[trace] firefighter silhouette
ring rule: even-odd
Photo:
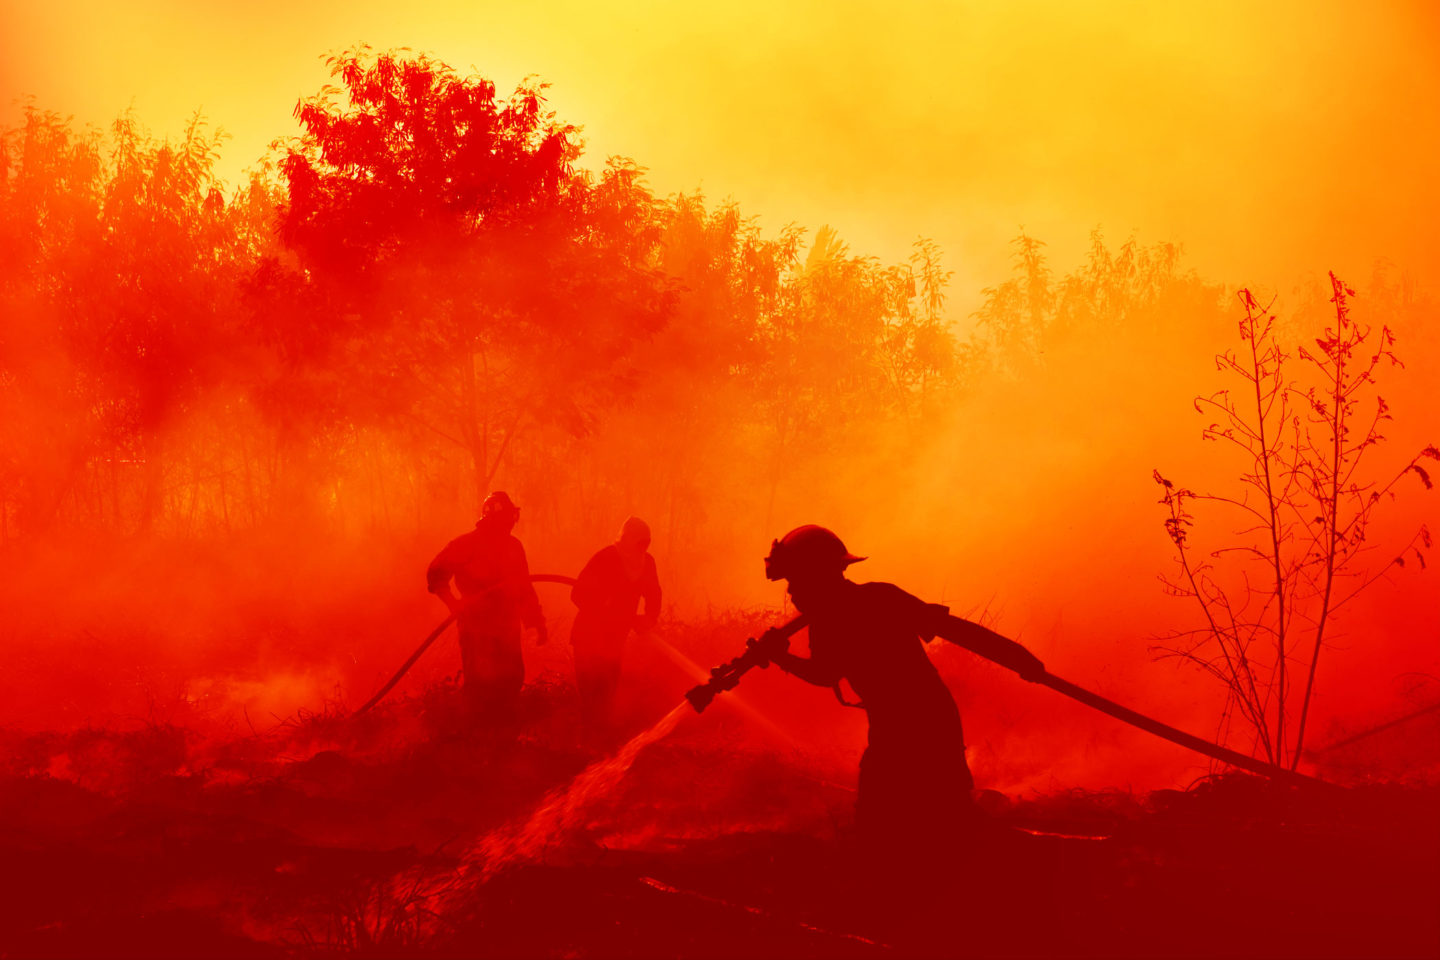
[[[434,559],[427,570],[427,586],[457,615],[465,697],[478,723],[502,734],[515,730],[519,695],[525,680],[521,645],[523,624],[535,628],[537,643],[544,644],[548,638],[546,624],[531,580],[523,544],[511,533],[521,512],[506,493],[497,490],[486,497],[475,529],[451,541]],[[452,578],[459,597],[452,591]]]
[[[951,614],[945,606],[927,603],[888,582],[855,583],[844,575],[847,567],[865,558],[851,554],[837,535],[822,527],[806,524],[775,540],[765,562],[767,579],[786,580],[792,603],[808,622],[810,657],[799,657],[782,647],[770,652],[770,661],[807,682],[840,690],[840,680],[847,680],[869,717],[868,744],[861,759],[856,814],[856,831],[863,843],[875,851],[934,849],[961,840],[971,817],[973,780],[966,759],[961,717],[954,699],[927,654],[924,643],[939,635],[1017,670],[1026,679],[1043,675],[1043,664],[1020,645]]]
[[[627,518],[616,541],[596,552],[580,573],[571,595],[578,609],[572,630],[577,688],[581,700],[582,718],[590,732],[603,741],[615,725],[615,700],[620,678],[626,638],[632,629],[645,630],[656,624],[662,598],[655,562],[648,550],[651,539],[649,526],[637,517]],[[641,599],[645,600],[643,613],[638,612]]]

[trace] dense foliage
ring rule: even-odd
[[[179,143],[150,139],[127,115],[104,136],[33,108],[4,142],[0,195],[4,463],[0,463],[0,536],[8,540],[75,525],[192,535],[294,520],[297,514],[346,529],[395,528],[465,511],[492,485],[518,487],[544,516],[566,500],[570,517],[609,518],[638,502],[666,512],[667,537],[691,535],[705,519],[706,488],[771,505],[787,477],[803,488],[809,464],[884,436],[916,437],[986,375],[1017,376],[1081,324],[1126,322],[1130,311],[1163,311],[1165,297],[1214,294],[1175,269],[1175,248],[1097,250],[1085,271],[1052,284],[1035,240],[1020,238],[1019,277],[989,291],[975,334],[963,339],[945,308],[948,276],[936,245],[922,240],[908,262],[889,264],[851,254],[831,230],[785,229],[770,237],[731,204],[708,205],[700,195],[653,196],[633,162],[612,159],[597,175],[577,168],[578,133],[545,110],[542,86],[524,86],[502,99],[493,84],[427,59],[355,51],[331,59],[337,82],[296,106],[302,131],[228,191],[213,172],[221,137],[196,117]]]

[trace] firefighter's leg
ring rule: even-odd
[[[857,834],[863,847],[886,859],[896,858],[947,856],[961,845],[973,825],[972,778],[965,760],[963,744],[948,738],[938,741],[869,746],[862,757],[856,811]]]
[[[582,722],[586,730],[598,735],[603,733],[611,725],[614,690],[618,676],[618,663],[614,663],[600,644],[592,641],[575,645],[576,683],[580,701]]]
[[[464,671],[464,688],[467,701],[477,724],[500,735],[513,734],[518,724],[518,703],[524,677],[519,638],[480,634],[462,638],[462,663]]]
[[[855,812],[856,835],[865,853],[879,853],[889,846],[888,835],[896,813],[896,787],[894,783],[893,763],[885,749],[872,745],[867,747],[861,758]]]
[[[524,682],[524,668],[520,636],[518,632],[514,635],[500,638],[495,651],[495,663],[496,669],[493,694],[495,725],[498,734],[509,737],[519,732],[519,701]]]
[[[588,630],[575,638],[574,647],[577,689],[581,704],[582,719],[587,729],[602,731],[612,726],[614,721],[614,706],[621,668],[620,654],[625,635],[614,636],[610,631]]]
[[[621,645],[623,638],[610,637],[607,644],[598,651],[598,661],[595,667],[595,694],[600,721],[606,728],[613,728],[616,721],[616,697],[618,690],[621,671]]]
[[[472,714],[477,714],[482,710],[484,702],[486,666],[486,637],[478,631],[461,623],[459,640],[462,666],[462,692],[468,708]]]

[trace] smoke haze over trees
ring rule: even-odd
[[[38,689],[6,715],[44,702],[46,644],[60,643],[78,670],[174,660],[176,675],[303,676],[300,697],[340,690],[353,703],[425,621],[421,557],[470,524],[487,489],[506,488],[522,506],[532,567],[571,572],[632,513],[648,518],[674,616],[777,600],[760,580],[758,560],[770,538],[801,522],[829,523],[872,560],[863,577],[896,579],[1027,641],[1049,662],[1087,674],[1112,660],[1123,679],[1145,668],[1144,639],[1167,625],[1157,583],[1169,545],[1153,531],[1151,469],[1164,460],[1204,479],[1235,472],[1207,462],[1188,408],[1236,321],[1224,285],[1188,271],[1178,246],[1094,237],[1086,261],[1062,274],[1046,260],[1042,239],[1021,232],[1013,247],[1014,274],[985,289],[974,317],[956,317],[943,251],[923,238],[901,263],[860,255],[823,224],[765,232],[737,206],[695,193],[654,196],[636,162],[614,157],[596,174],[579,169],[580,130],[547,111],[542,84],[509,93],[427,58],[360,51],[332,58],[336,84],[299,103],[300,135],[281,142],[241,186],[225,189],[214,173],[223,136],[197,115],[178,141],[156,141],[128,114],[100,133],[32,107],[0,149],[0,549],[13,576],[3,595],[22,677]],[[1397,446],[1434,427],[1436,404],[1420,388],[1440,360],[1434,301],[1408,278],[1378,268],[1354,307],[1396,331],[1412,368],[1391,398]],[[1434,591],[1402,580],[1361,673],[1393,693],[1376,662],[1434,668]],[[133,706],[109,681],[50,710],[71,721]],[[1297,341],[1326,303],[1303,290],[1285,311]],[[101,613],[121,616],[130,645],[84,640]],[[1352,691],[1316,705],[1317,718],[1384,700]],[[1149,762],[1144,755],[1097,769],[1096,778],[1129,776]],[[1041,708],[1020,698],[1007,720],[1033,730]],[[1002,722],[978,750],[1007,753]]]

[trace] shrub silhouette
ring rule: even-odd
[[[1197,411],[1217,418],[1203,430],[1203,438],[1237,448],[1245,462],[1238,492],[1196,493],[1154,472],[1167,513],[1163,526],[1177,553],[1178,574],[1161,579],[1172,594],[1196,601],[1203,624],[1197,629],[1171,635],[1161,652],[1193,664],[1225,686],[1228,694],[1222,726],[1234,711],[1268,761],[1296,768],[1303,749],[1317,665],[1338,611],[1410,555],[1423,567],[1432,538],[1423,524],[1378,567],[1364,566],[1368,530],[1378,508],[1396,495],[1398,484],[1413,472],[1426,490],[1433,486],[1422,460],[1440,460],[1440,449],[1427,445],[1389,479],[1376,479],[1365,470],[1392,414],[1377,390],[1382,370],[1403,365],[1394,351],[1395,336],[1387,326],[1377,331],[1351,317],[1352,290],[1330,273],[1334,323],[1309,347],[1296,349],[1302,369],[1292,377],[1290,356],[1278,342],[1272,302],[1262,306],[1247,288],[1238,293],[1245,314],[1239,323],[1240,348],[1216,356],[1217,369],[1241,381],[1238,389],[1225,388],[1195,401]],[[1195,502],[1219,505],[1243,518],[1234,542],[1202,555],[1191,542]],[[1297,684],[1291,664],[1298,664],[1305,679]]]

